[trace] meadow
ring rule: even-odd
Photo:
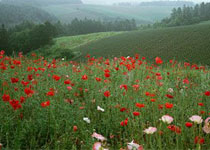
[[[133,57],[100,58],[96,59],[88,55],[86,57],[86,63],[79,63],[62,59],[49,59],[33,54],[29,57],[24,56],[20,53],[15,57],[9,57],[4,55],[4,51],[0,51],[0,69],[1,73],[0,80],[0,98],[0,149],[61,149],[84,150],[88,149],[99,150],[107,149],[114,150],[118,149],[122,150],[149,149],[209,149],[210,145],[210,101],[210,72],[209,68],[187,62],[179,62],[175,60],[167,61],[159,57],[152,59],[146,58],[137,54]]]
[[[73,49],[77,49],[76,48],[87,44],[93,42],[116,35],[123,33],[125,32],[101,32],[99,33],[95,33],[82,35],[72,36],[67,36],[56,38],[53,40],[53,44],[52,45],[48,45],[33,52],[35,52],[39,54],[39,55],[46,56],[49,58],[63,58],[63,57],[67,58],[71,57],[70,58],[75,56],[76,57],[81,55],[81,52],[79,51],[73,51]],[[71,55],[72,56],[68,56],[68,55],[68,51]],[[67,55],[63,55],[66,54],[67,54]]]

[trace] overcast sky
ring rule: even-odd
[[[145,1],[143,2],[150,1],[160,1],[158,0],[81,0],[85,3],[94,4],[109,4],[123,2],[142,2]],[[210,0],[192,0],[192,1],[197,3],[204,2],[210,2]],[[185,1],[189,1],[191,0],[187,0]]]

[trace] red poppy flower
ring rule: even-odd
[[[41,105],[44,109],[44,107],[50,106],[50,101],[49,100],[45,102],[42,102]]]
[[[198,103],[199,106],[204,106],[204,104],[202,103]]]
[[[49,93],[48,91],[46,95],[49,96],[54,96],[54,91],[49,91]]]
[[[10,100],[10,95],[4,94],[2,97],[3,101],[5,101],[5,102]]]
[[[103,79],[99,78],[96,78],[98,77],[95,78],[97,82],[99,82]]]
[[[169,109],[173,107],[173,104],[169,103],[165,103],[165,107]]]
[[[88,76],[86,74],[82,76],[82,80],[87,80],[88,78]]]
[[[204,144],[205,142],[204,138],[197,136],[196,136],[194,140],[194,143],[197,144]]]
[[[64,84],[71,84],[71,81],[68,79],[64,81]]]
[[[110,77],[110,74],[106,72],[104,75],[107,79],[108,78]]]
[[[165,96],[172,99],[174,97],[172,95],[168,94]]]
[[[31,95],[35,93],[33,92],[35,91],[31,90],[31,88],[25,88],[24,91],[26,95]]]
[[[144,104],[136,103],[136,107],[141,108],[145,107],[145,105]]]
[[[156,64],[162,64],[163,62],[161,58],[157,57],[155,58]]]
[[[110,91],[105,91],[104,94],[105,97],[109,97],[111,95]]]
[[[123,112],[127,110],[125,107],[124,107],[119,110],[122,112]]]
[[[14,83],[16,83],[20,80],[17,78],[11,78],[11,82]]]
[[[20,109],[22,107],[20,103],[19,105],[19,101],[14,99],[12,100],[9,101],[9,102],[11,106],[12,106],[14,110]]]
[[[138,112],[133,112],[134,117],[135,116],[139,116],[141,114]]]
[[[129,119],[126,119],[119,124],[122,126],[127,126],[128,120]]]
[[[61,77],[57,75],[53,75],[53,79],[57,81],[59,81]]]
[[[78,129],[78,127],[77,126],[73,126],[73,130],[75,133]]]
[[[210,96],[210,91],[206,91],[205,94],[206,96]]]
[[[187,122],[186,121],[185,126],[189,128],[192,127],[193,124],[189,122]]]

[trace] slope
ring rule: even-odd
[[[131,56],[137,53],[148,58],[148,59],[152,59],[157,56],[160,56],[166,60],[173,59],[195,63],[207,64],[210,65],[210,22],[205,22],[207,23],[203,23],[195,25],[178,27],[158,29],[153,29],[149,30],[128,32],[118,35],[84,45],[73,49],[73,51],[81,52],[80,61],[87,54],[98,57],[102,56],[106,57],[123,56]]]

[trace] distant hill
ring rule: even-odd
[[[153,1],[149,2],[142,2],[141,1],[140,6],[170,6],[179,7],[183,7],[184,5],[189,6],[194,6],[194,3],[189,1]]]
[[[80,0],[3,0],[1,1],[5,3],[18,4],[25,4],[39,6],[46,6],[50,5],[63,4],[82,4],[82,1]]]
[[[24,21],[31,21],[35,23],[42,23],[46,21],[54,22],[57,21],[56,17],[53,16],[41,9],[29,6],[24,5],[20,6],[8,4],[2,3],[0,1],[0,24],[4,24],[7,26],[11,26],[16,25],[23,22]]]

